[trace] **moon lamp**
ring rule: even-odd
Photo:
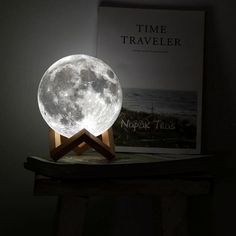
[[[105,63],[101,60],[87,55],[78,54],[65,57],[57,61],[48,68],[41,80],[38,89],[38,105],[42,116],[51,129],[50,132],[50,152],[53,159],[57,160],[73,149],[79,154],[86,150],[88,146],[92,147],[103,155],[109,159],[114,158],[114,149],[112,132],[111,127],[116,120],[120,112],[122,104],[122,91],[121,86],[117,77],[113,70]]]

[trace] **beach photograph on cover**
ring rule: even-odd
[[[197,93],[193,91],[183,91],[165,90],[151,89],[129,88],[123,88],[123,96],[124,100],[122,109],[120,115],[113,128],[116,145],[121,146],[152,147],[158,146],[160,148],[196,148],[197,111]]]

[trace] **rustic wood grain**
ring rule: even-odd
[[[60,196],[58,204],[57,226],[56,235],[57,236],[82,236],[84,232],[84,227],[86,216],[88,205],[88,198],[84,198],[75,196],[66,196],[62,195],[64,196]]]
[[[90,148],[93,148],[102,155],[109,160],[113,159],[115,156],[114,147],[114,143],[112,130],[111,128],[105,132],[101,135],[101,138],[95,136],[90,133],[85,129],[82,130],[70,138],[67,138],[56,133],[54,130],[50,129],[49,132],[49,146],[50,154],[53,160],[57,161],[58,160],[69,152],[73,150],[77,155],[80,155]]]
[[[93,148],[109,160],[113,159],[115,157],[115,153],[110,149],[110,147],[103,143],[101,140],[90,133],[85,129],[84,129],[79,132],[70,138],[66,139],[63,139],[63,142],[58,146],[53,149],[50,150],[50,154],[52,158],[56,161],[65,155],[72,150],[76,148],[79,149],[79,145],[85,143],[89,145],[89,146]],[[85,150],[81,150],[81,152],[85,151],[87,148]],[[52,142],[51,147],[53,144],[53,140]]]
[[[116,158],[110,161],[109,161],[102,156],[95,152],[87,152],[80,156],[67,155],[63,157],[56,162],[49,158],[45,158],[32,156],[28,157],[24,164],[25,168],[40,174],[50,177],[64,179],[91,179],[114,178],[141,178],[167,176],[192,176],[192,177],[201,175],[202,177],[214,172],[214,166],[215,156],[202,155],[193,157],[189,156],[189,158],[180,156],[167,157],[162,155],[150,155],[136,154],[116,153]]]

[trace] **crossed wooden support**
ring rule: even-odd
[[[110,128],[98,137],[95,136],[85,129],[82,130],[77,133],[71,137],[67,138],[55,132],[54,130],[50,129],[49,132],[49,142],[50,154],[52,158],[56,161],[68,153],[73,150],[77,155],[80,155],[88,149],[93,148],[102,155],[109,160],[113,159],[115,157],[114,142],[113,137],[112,128]]]

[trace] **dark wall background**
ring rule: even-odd
[[[60,58],[71,54],[82,53],[95,56],[96,42],[97,7],[100,0],[70,0],[66,1],[58,0],[37,1],[23,0],[19,1],[1,0],[0,5],[1,17],[0,58],[1,73],[0,78],[0,113],[1,135],[0,148],[1,152],[0,177],[0,235],[51,235],[56,205],[56,197],[39,197],[33,196],[34,174],[23,169],[23,163],[28,155],[48,155],[47,125],[43,120],[38,110],[36,97],[38,84],[44,72],[52,63]],[[207,10],[206,25],[206,48],[205,69],[204,128],[204,145],[207,151],[221,150],[226,151],[222,158],[223,162],[221,174],[216,183],[214,194],[209,202],[210,209],[208,222],[212,225],[213,235],[236,235],[235,224],[236,200],[236,177],[234,173],[236,169],[235,145],[236,123],[236,80],[235,63],[236,21],[235,16],[236,2],[232,0],[191,0],[154,0],[144,1],[140,0],[132,1],[125,1],[127,3],[153,5],[162,7],[193,8],[202,8]],[[116,203],[117,217],[122,215],[122,209],[129,213],[117,222],[114,235],[133,235],[131,229],[123,227],[129,225],[136,225],[135,235],[144,235],[144,228],[150,228],[150,217],[146,215],[151,212],[152,205],[149,199],[141,199],[133,201],[122,199]],[[93,207],[98,211],[94,213],[94,219],[100,216],[101,207]],[[200,220],[199,228],[204,230],[204,222]],[[198,214],[199,218],[205,219],[201,212],[199,209]],[[105,203],[100,198],[100,204]],[[100,235],[98,230],[95,235]]]

